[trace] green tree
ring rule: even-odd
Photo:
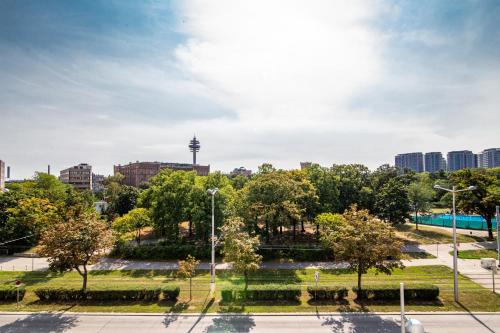
[[[131,210],[136,206],[137,202],[140,192],[136,187],[124,185],[125,186],[120,186],[120,188],[114,199],[110,201],[110,204],[108,210],[108,214],[111,216],[122,216],[127,213]]]
[[[404,223],[405,219],[409,218],[409,202],[408,195],[405,184],[398,178],[392,178],[384,184],[380,190],[376,195],[375,209],[374,210],[379,217],[391,223]]]
[[[470,191],[462,192],[457,195],[457,204],[458,208],[467,212],[479,214],[487,221],[488,235],[489,240],[493,240],[492,224],[492,220],[495,214],[496,207],[500,202],[500,167],[493,169],[466,169],[453,172],[450,176],[451,182],[459,188],[465,188],[469,186],[475,186],[476,190]]]
[[[196,173],[193,171],[188,172],[182,171],[175,171],[168,169],[162,169],[159,174],[150,179],[151,186],[141,193],[139,201],[141,206],[150,209],[151,217],[155,229],[162,235],[175,242],[179,240],[180,234],[179,224],[184,221],[188,221],[190,217],[192,189],[195,183]]]
[[[339,188],[340,184],[340,177],[334,173],[331,169],[322,167],[317,164],[313,164],[305,170],[308,179],[316,189],[318,198],[319,208],[319,213],[330,212],[340,212],[340,192]]]
[[[415,216],[416,230],[418,230],[418,213],[427,211],[430,207],[430,204],[434,196],[434,191],[426,184],[422,182],[414,182],[409,185],[407,189],[409,201],[415,212]]]
[[[369,214],[368,210],[359,210],[353,205],[350,210],[346,210],[342,215],[335,214],[321,215],[318,218],[318,222],[323,226],[321,238],[325,245],[331,247],[335,253],[336,259],[347,262],[352,270],[357,272],[358,278],[358,289],[362,288],[362,275],[367,273],[369,269],[373,268],[378,272],[384,273],[390,275],[395,268],[402,267],[401,256],[402,258],[401,250],[402,242],[398,240],[393,227]]]
[[[113,229],[119,233],[122,234],[133,232],[135,232],[135,240],[139,246],[141,239],[141,230],[146,227],[152,225],[148,210],[144,208],[136,208],[131,210],[126,214],[122,216],[115,219],[112,224]]]
[[[192,278],[195,274],[196,268],[200,263],[200,261],[195,259],[195,257],[188,255],[186,259],[187,260],[182,260],[178,261],[178,267],[177,276],[182,279],[189,279],[189,287],[190,301],[192,298]]]
[[[49,267],[52,270],[61,272],[68,271],[75,269],[82,277],[83,281],[82,290],[86,293],[88,274],[87,266],[90,262],[94,262],[104,255],[106,250],[112,246],[114,241],[111,230],[108,227],[107,223],[99,219],[93,214],[83,214],[63,223],[56,223],[50,228],[45,229],[40,240],[40,255],[48,257]]]
[[[348,165],[333,165],[331,171],[339,178],[339,204],[338,211],[343,212],[353,204],[357,204],[361,208],[372,210],[375,198],[370,181],[370,171],[366,166],[359,164],[352,164]]]
[[[244,230],[244,222],[239,218],[228,219],[221,229],[223,237],[223,243],[222,254],[225,262],[232,263],[233,267],[233,270],[244,275],[245,289],[246,290],[248,286],[248,273],[258,269],[262,261],[262,256],[256,253],[257,250],[260,244],[259,238],[250,236],[247,231]]]

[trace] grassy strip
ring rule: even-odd
[[[463,259],[475,259],[488,258],[492,258],[497,259],[497,250],[489,249],[483,249],[481,250],[459,250],[458,253],[458,258]],[[450,255],[453,255],[453,251],[449,251]]]
[[[135,270],[129,271],[91,271],[89,278],[89,289],[96,287],[103,288],[111,287],[124,288],[128,286],[137,287],[179,285],[181,290],[177,302],[161,299],[157,301],[117,302],[69,302],[57,304],[39,301],[33,291],[36,287],[81,287],[81,278],[77,273],[55,274],[47,272],[0,272],[0,284],[11,284],[13,280],[20,279],[26,286],[26,293],[20,311],[56,311],[67,310],[83,312],[151,312],[155,313],[188,312],[289,312],[374,311],[399,311],[399,301],[357,301],[351,289],[357,282],[356,274],[343,270],[320,270],[318,287],[344,287],[350,290],[344,301],[310,302],[306,287],[315,286],[314,270],[261,270],[250,275],[250,286],[257,286],[271,284],[293,284],[301,289],[301,296],[298,302],[274,301],[260,301],[251,303],[226,305],[220,302],[222,289],[232,287],[243,287],[243,278],[228,271],[217,271],[217,288],[214,300],[209,297],[210,277],[208,271],[199,271],[193,279],[193,298],[189,300],[189,280],[175,280],[175,272],[169,271]],[[397,270],[389,276],[369,272],[363,279],[363,285],[369,286],[386,285],[396,285],[400,282],[407,284],[431,284],[440,287],[440,298],[435,301],[410,301],[407,306],[407,311],[500,311],[500,297],[463,276],[459,277],[461,305],[453,303],[453,272],[445,266],[418,266]],[[15,302],[0,302],[0,311],[16,311]]]

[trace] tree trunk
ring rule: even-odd
[[[418,211],[419,210],[415,209],[415,219],[416,229],[418,232]]]
[[[485,218],[487,222],[488,236],[488,240],[490,241],[494,240],[493,236],[492,227],[492,223],[491,221],[493,217],[492,215],[490,216],[483,216],[483,218]]]
[[[282,225],[280,225],[279,230],[279,232],[280,236],[281,236],[283,232],[283,228]]]
[[[269,225],[267,220],[265,223],[265,229],[266,243],[269,243]]]
[[[296,236],[296,223],[294,220],[293,225],[293,239],[295,242]]]
[[[83,280],[82,290],[85,294],[87,287],[87,271],[86,264],[84,264],[83,267],[83,271],[78,267],[80,266],[76,266],[76,269],[81,276],[82,276]]]
[[[141,230],[142,229],[138,228],[137,233],[137,244],[140,245],[141,239]]]
[[[304,221],[302,219],[301,222],[301,233],[304,233],[305,231],[304,225]]]
[[[190,218],[189,225],[189,238],[193,237],[192,236],[192,222]]]
[[[316,236],[317,240],[319,240],[320,234],[319,230],[320,226],[319,224],[316,224]]]
[[[192,298],[192,279],[190,276],[190,284],[189,288],[190,298],[189,298],[191,302]]]
[[[248,287],[248,273],[245,269],[244,274],[244,278],[245,286],[244,290],[246,291]]]
[[[362,272],[360,267],[358,267],[358,273],[357,271],[358,277],[358,289],[360,292],[361,288],[361,284]]]

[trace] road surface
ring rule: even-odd
[[[11,314],[0,314],[0,333],[98,332],[103,333],[175,332],[196,333],[236,332],[245,333],[278,333],[282,332],[293,333],[347,332],[358,333],[400,333],[398,315],[357,314],[311,315],[292,314],[284,315],[257,315],[253,316],[241,315],[159,315],[127,314],[120,315],[108,314],[65,314],[57,313]],[[500,313],[484,314],[451,314],[416,314],[410,316],[423,322],[426,333],[466,333],[500,332]]]

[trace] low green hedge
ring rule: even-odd
[[[50,287],[36,288],[34,291],[36,295],[41,301],[60,302],[84,300],[101,301],[158,301],[161,293],[163,293],[164,297],[170,300],[175,300],[179,294],[179,287],[170,286],[164,287],[144,287],[131,288],[99,289],[89,289],[84,293],[80,288],[62,288]]]
[[[131,260],[133,259],[140,260],[176,260],[179,258],[184,258],[189,254],[199,259],[210,259],[211,253],[210,245],[178,244],[167,244],[160,242],[157,244],[146,244],[138,246],[134,246],[121,244],[116,245],[111,252],[109,256]],[[277,249],[269,248],[258,249],[257,253],[263,256],[263,260],[290,259],[297,261],[322,261],[333,260],[333,253],[330,249],[318,247],[314,250],[291,247],[289,248],[281,248]],[[216,250],[216,256],[220,255],[219,250]]]
[[[176,286],[166,286],[161,288],[161,291],[164,299],[172,301],[178,300],[177,299],[180,293],[180,287]]]
[[[221,290],[222,302],[230,302],[238,300],[259,301],[267,301],[271,300],[278,301],[298,301],[301,296],[301,291],[300,286],[290,285],[285,285],[270,284],[266,285],[250,285],[246,290],[241,287],[225,288]]]
[[[356,286],[352,289],[357,295],[358,298],[362,299],[385,300],[394,300],[400,298],[400,286],[366,286],[359,290]],[[435,300],[439,295],[439,287],[433,285],[429,285],[413,285],[405,286],[404,295],[406,300]]]
[[[13,285],[0,285],[0,301],[16,301],[17,299],[17,293],[18,293],[17,289],[19,289],[19,300],[21,301],[24,297],[26,291],[24,286],[17,287],[17,288]]]
[[[348,289],[345,287],[337,287],[322,286],[318,287],[307,287],[307,291],[312,300],[341,300],[347,297],[348,293]]]

